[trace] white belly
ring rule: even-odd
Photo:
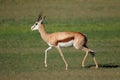
[[[62,47],[66,47],[73,46],[74,40],[72,40],[68,42],[62,42],[58,43],[58,46]]]

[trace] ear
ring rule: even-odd
[[[43,21],[46,17],[45,15],[43,18]]]

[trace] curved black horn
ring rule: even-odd
[[[39,16],[37,20],[38,21],[42,19],[42,17],[40,13]]]

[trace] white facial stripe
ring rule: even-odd
[[[31,28],[31,30],[33,30],[35,26],[34,24]]]
[[[36,24],[36,22],[31,28],[31,30],[38,30],[38,29],[39,25],[38,27],[39,23]]]
[[[58,46],[63,47],[68,47],[73,45],[74,41],[75,40],[73,40],[66,42],[62,42],[58,43]]]

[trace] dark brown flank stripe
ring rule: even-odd
[[[56,43],[57,46],[59,42],[63,42],[64,43],[74,39],[74,37],[68,37],[70,38],[66,38],[62,40],[58,40]]]

